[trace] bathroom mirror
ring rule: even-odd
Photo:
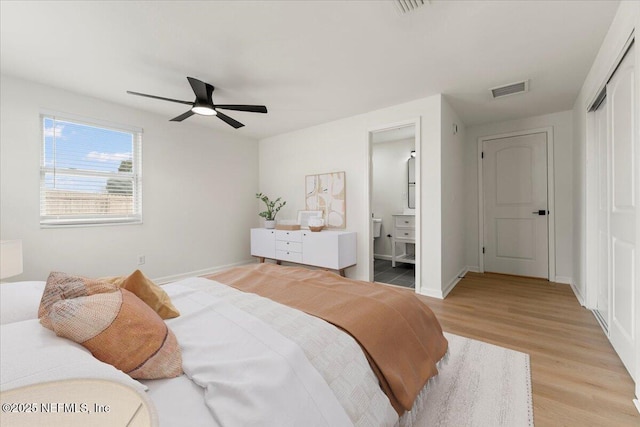
[[[407,162],[408,166],[408,190],[407,192],[408,208],[415,209],[415,152],[412,152],[410,157]]]

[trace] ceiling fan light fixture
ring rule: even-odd
[[[244,124],[228,116],[217,109],[240,111],[258,113],[267,113],[267,108],[263,105],[213,104],[212,95],[215,87],[207,83],[191,77],[187,77],[188,80],[196,99],[192,102],[163,97],[131,91],[127,91],[129,94],[167,101],[189,105],[191,108],[184,113],[169,120],[175,122],[181,122],[195,114],[205,116],[214,116],[236,129],[243,128]]]
[[[211,106],[205,105],[196,105],[192,107],[191,111],[196,114],[207,116],[212,116],[217,115],[217,111],[213,108]]]

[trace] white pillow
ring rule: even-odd
[[[0,325],[31,319],[38,319],[38,310],[45,285],[45,281],[32,281],[30,282],[22,282],[0,283]]]
[[[0,325],[0,334],[2,341],[0,348],[0,392],[24,386],[46,382],[68,379],[100,379],[114,381],[121,383],[142,392],[147,390],[147,387],[114,367],[98,360],[90,352],[80,345],[64,338],[59,337],[53,332],[41,326],[37,319]]]

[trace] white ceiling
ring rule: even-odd
[[[0,72],[157,113],[169,119],[185,111],[184,105],[126,95],[126,89],[191,101],[193,96],[185,76],[192,76],[216,85],[215,103],[264,104],[270,109],[268,115],[229,111],[229,115],[247,125],[238,132],[214,117],[191,117],[190,122],[262,138],[444,92],[466,126],[572,109],[574,101],[618,7],[618,1],[432,1],[420,9],[402,16],[391,1],[220,1],[202,2],[170,1],[0,2]],[[488,88],[530,78],[530,92],[492,101]]]

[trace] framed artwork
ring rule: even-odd
[[[346,202],[345,191],[346,187],[345,178],[345,172],[334,172],[314,175],[307,175],[305,178],[305,205],[307,210],[323,211],[324,215],[325,225],[329,228],[346,228]]]
[[[299,210],[298,213],[297,222],[302,229],[309,229],[308,223],[310,217],[316,217],[323,218],[323,210]]]

